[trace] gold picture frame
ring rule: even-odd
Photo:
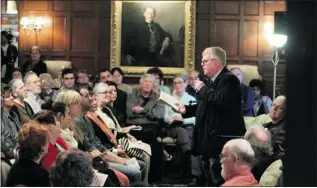
[[[150,1],[111,1],[111,29],[110,64],[110,68],[119,67],[125,72],[125,76],[130,77],[138,77],[145,73],[152,66],[131,66],[121,65],[121,60],[122,54],[121,50],[122,46],[121,42],[122,42],[122,7],[123,3],[146,3]],[[184,50],[183,55],[184,53],[183,61],[184,61],[180,67],[159,67],[164,73],[166,77],[171,77],[177,73],[183,73],[195,69],[195,40],[196,18],[196,1],[160,1],[156,3],[185,3],[184,18],[185,21],[184,26],[185,27],[184,34],[183,46]]]

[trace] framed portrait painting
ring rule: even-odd
[[[111,1],[111,37],[110,68],[117,67],[121,67],[127,76],[138,76],[145,73],[151,67],[160,67],[166,76],[172,76],[176,73],[183,73],[188,70],[193,70],[195,62],[195,25],[196,5],[195,1]]]

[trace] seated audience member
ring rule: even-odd
[[[114,176],[111,178],[115,177],[117,181],[111,181],[111,179],[108,175],[99,173],[93,169],[91,157],[84,152],[75,149],[71,149],[66,151],[59,154],[55,163],[52,168],[50,175],[51,180],[53,185],[59,187],[85,187],[92,186],[96,187],[105,186],[107,187],[120,186],[118,179]]]
[[[105,69],[101,69],[99,72],[99,82],[103,82],[104,83],[108,81],[113,81],[113,76],[109,70]]]
[[[266,93],[262,81],[257,79],[254,79],[250,81],[249,86],[250,87],[253,89],[254,95],[253,115],[254,116],[258,116],[264,114],[268,114],[270,109],[271,109],[272,103],[272,101]]]
[[[20,122],[17,114],[10,109],[14,106],[14,104],[13,99],[10,87],[6,85],[2,84],[1,91],[1,151],[5,156],[5,158],[10,159],[14,159],[15,155],[16,140],[15,138],[18,132],[22,126]]]
[[[61,86],[60,90],[66,89],[70,89],[71,90],[75,89],[75,71],[73,69],[69,68],[64,68],[66,69],[63,69],[62,73]]]
[[[180,101],[180,103],[184,104],[185,105],[189,105],[192,103],[197,103],[196,99],[192,96],[187,93],[186,91],[187,83],[187,79],[185,75],[180,74],[176,74],[173,79],[173,86],[174,90],[172,94],[173,97]],[[196,118],[194,117],[189,117],[191,118],[187,118],[183,119],[183,124],[188,125],[195,125],[195,122]]]
[[[37,46],[33,46],[31,49],[31,61],[26,62],[22,67],[22,72],[25,74],[30,71],[34,72],[38,76],[43,73],[47,73],[47,67],[45,63],[41,59],[40,48]]]
[[[41,165],[46,171],[50,172],[52,166],[56,160],[56,158],[59,153],[64,151],[68,149],[68,147],[66,143],[60,138],[61,131],[60,124],[56,121],[55,114],[53,111],[49,110],[42,110],[34,115],[34,120],[39,123],[39,124],[48,128],[49,132],[49,145],[47,155],[44,156],[41,161]]]
[[[164,74],[163,74],[162,70],[157,67],[153,67],[153,68],[148,69],[147,74],[151,74],[155,76],[157,83],[158,81],[160,91],[162,91],[168,94],[171,94],[170,90],[167,86],[163,85]]]
[[[49,174],[41,167],[40,162],[42,158],[46,155],[48,151],[49,139],[48,130],[44,127],[33,122],[24,125],[22,129],[18,132],[17,141],[19,146],[18,151],[18,158],[14,165],[12,166],[8,175],[6,186],[17,186],[40,187],[47,187],[51,186],[49,178]]]
[[[262,175],[269,165],[273,162],[272,155],[271,135],[270,134],[262,125],[255,125],[249,129],[246,133],[244,137],[244,139],[248,141],[250,143],[253,150],[255,154],[255,160],[251,170],[256,180],[259,182]]]
[[[25,86],[25,85],[21,79],[14,79],[9,82],[10,87],[11,87],[14,105],[12,108],[13,111],[17,114],[22,125],[28,122],[30,122],[29,121],[34,113],[30,105],[26,102],[24,100],[27,96],[27,90]]]
[[[284,96],[278,96],[274,101],[269,113],[272,120],[272,122],[267,123],[263,125],[266,129],[267,128],[271,135],[273,151],[273,157],[275,160],[279,159],[285,155],[285,134],[286,136],[285,127],[285,121],[286,101],[286,97]]]
[[[194,70],[192,71],[190,71],[188,75],[189,76],[188,80],[188,84],[186,88],[186,92],[190,95],[197,99],[198,100],[197,96],[198,98],[198,96],[196,91],[194,87],[194,81],[199,80],[198,74],[199,75],[198,71]]]
[[[62,130],[63,128],[65,132],[62,131],[61,136],[67,136],[63,133],[71,134],[76,140],[78,144],[78,147],[81,148],[84,143],[84,135],[81,129],[77,126],[75,121],[73,120],[75,117],[79,117],[82,113],[82,107],[81,102],[82,104],[82,98],[79,93],[73,90],[72,90],[67,89],[60,91],[57,96],[55,102],[56,103],[60,102],[65,104],[69,111],[69,115],[72,120],[69,121],[68,125],[63,125]],[[70,132],[66,131],[67,127],[69,128]]]
[[[41,85],[39,77],[33,72],[29,72],[25,75],[24,80],[24,82],[26,87],[28,91],[27,96],[24,100],[26,102],[31,106],[33,113],[36,113],[40,111],[41,109],[41,105],[45,102],[40,98],[39,94],[41,93]]]
[[[122,147],[118,147],[118,144],[116,138],[106,124],[100,117],[95,114],[96,109],[97,111],[98,104],[95,97],[89,97],[89,105],[86,106],[90,108],[89,109],[85,107],[85,116],[87,117],[91,124],[96,136],[98,137],[102,144],[108,151],[113,148],[113,154],[110,152],[103,156],[111,168],[118,170],[128,176],[131,182],[139,181],[145,177],[145,172],[146,164],[142,161],[136,160],[140,168],[132,167],[134,166],[129,166],[128,161],[126,157],[120,157],[124,156],[125,152]],[[88,126],[90,125],[85,125]]]
[[[88,89],[90,89],[89,82],[89,77],[86,71],[84,70],[80,70],[78,71],[77,72],[77,78],[76,83],[78,88],[80,88],[84,87]]]
[[[23,74],[21,69],[19,68],[14,68],[12,72],[11,80],[12,79],[23,79]]]
[[[54,79],[54,86],[52,86],[56,89],[57,89],[61,88],[62,84],[62,71],[64,70],[65,66],[61,66],[63,67],[59,70],[57,78]]]
[[[244,116],[253,116],[252,111],[254,103],[254,95],[252,89],[248,86],[242,83],[243,77],[243,71],[238,67],[234,67],[230,69],[231,72],[237,76],[239,80],[240,80],[242,93],[243,113]]]
[[[220,186],[227,186],[231,187],[238,186],[258,186],[258,181],[256,180],[251,172],[251,167],[253,163],[254,159],[254,152],[249,142],[243,139],[232,139],[225,144],[222,150],[220,157],[220,161],[222,169],[221,172],[221,176],[225,179],[225,183]]]
[[[45,101],[46,102],[50,100],[55,101],[56,97],[58,93],[58,91],[56,90],[52,90],[53,86],[54,86],[54,82],[50,74],[46,73],[42,73],[44,74],[41,74],[39,78],[40,78],[41,86],[41,91],[40,95],[41,99]]]
[[[125,126],[126,124],[126,119],[127,117],[126,110],[127,94],[119,89],[117,87],[115,83],[110,81],[107,81],[106,83],[110,89],[111,90],[110,95],[110,100],[108,104],[107,103],[107,107],[109,107],[114,114],[116,118],[121,126]],[[129,127],[132,128],[134,127]],[[128,128],[127,126],[126,128]]]
[[[48,101],[48,102],[43,104],[42,106],[43,110],[52,110],[55,114],[56,119],[58,123],[59,123],[61,128],[61,132],[60,136],[65,142],[68,146],[68,148],[78,148],[78,143],[74,137],[74,132],[69,129],[70,124],[72,119],[69,114],[69,110],[64,103],[60,102],[57,102],[53,103],[53,101]]]
[[[108,86],[107,84],[103,83],[98,83],[94,88],[94,95],[96,98],[98,104],[98,108],[94,113],[102,119],[102,120],[109,128],[113,133],[116,138],[117,142],[122,146],[126,154],[130,157],[134,157],[142,159],[146,164],[147,167],[144,180],[146,183],[150,164],[150,156],[146,151],[134,148],[128,148],[130,142],[137,142],[136,138],[129,133],[130,129],[136,126],[126,127],[122,129],[119,123],[110,108],[106,106],[111,100],[111,96],[114,92],[116,88],[112,86]],[[108,144],[103,142],[105,134],[97,128],[95,130],[97,136],[104,144]],[[106,142],[108,139],[106,137]]]
[[[126,84],[122,83],[122,80],[124,76],[124,73],[121,68],[117,67],[116,67],[111,70],[111,74],[113,75],[113,79],[116,84],[117,84],[117,88],[127,93],[127,94],[131,94],[132,92],[132,87]]]
[[[144,74],[140,80],[140,89],[135,89],[132,94],[128,96],[127,101],[127,124],[153,124],[158,123],[160,119],[163,119],[164,115],[164,105],[159,102],[158,103],[159,95],[152,91],[153,90],[156,79],[153,75],[149,74]]]

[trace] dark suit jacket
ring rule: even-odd
[[[7,56],[4,56],[4,52],[2,48],[1,49],[1,64],[4,65],[9,63],[13,63],[17,60],[18,56],[18,52],[17,47],[13,45],[9,45],[7,51]]]
[[[46,64],[42,61],[39,61],[32,69],[31,71],[35,72],[38,76],[43,73],[47,73],[47,68]],[[26,73],[29,66],[32,66],[32,62],[28,61],[30,62],[26,62],[22,67],[22,71],[24,75]]]
[[[251,87],[248,86],[244,84],[241,84],[242,91],[242,95],[243,99],[242,97],[243,107],[243,115],[246,116],[253,116],[253,115],[252,111],[253,112],[252,108],[253,110],[254,100],[254,94]]]
[[[221,152],[222,148],[227,141],[235,137],[241,136],[242,137],[246,131],[242,114],[241,89],[240,83],[236,76],[225,68],[224,68],[213,83],[205,86],[198,92],[199,98],[198,104],[193,106],[186,106],[186,114],[182,115],[185,117],[192,117],[196,111],[196,124],[194,131],[192,145],[192,151],[194,155],[202,155],[207,158],[213,157],[217,158]]]
[[[123,39],[124,41],[124,55],[131,55],[136,58],[143,58],[141,57],[145,54],[143,53],[148,53],[148,49],[150,41],[151,34],[149,28],[149,26],[147,22],[143,21],[143,22],[139,24],[134,28],[129,29],[129,32],[126,33],[127,36]],[[161,48],[162,43],[167,36],[171,39],[172,39],[170,35],[165,31],[161,28],[159,24],[155,22],[152,22],[152,27],[153,27],[155,31],[156,47],[156,52],[159,52]]]

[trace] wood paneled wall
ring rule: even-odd
[[[28,16],[46,16],[51,18],[52,22],[50,27],[41,31],[40,36],[33,33],[27,35],[22,29],[20,32],[20,44],[22,63],[28,55],[32,45],[36,45],[40,46],[46,59],[63,60],[70,60],[75,68],[80,69],[85,69],[93,75],[101,68],[109,68],[110,36],[110,1],[84,1],[80,0],[76,1],[50,1],[46,0],[38,1],[25,1],[18,1],[19,11],[19,17]],[[203,49],[209,46],[219,46],[223,48],[227,51],[228,59],[228,63],[233,64],[251,64],[259,66],[259,70],[265,81],[267,88],[271,94],[273,75],[273,66],[270,60],[272,50],[268,44],[264,37],[264,24],[267,20],[273,22],[274,18],[274,11],[284,11],[286,7],[285,1],[265,1],[261,0],[245,1],[242,0],[238,1],[218,0],[220,1],[197,1],[196,44],[196,69],[201,70],[200,63],[201,53]],[[285,63],[281,62],[278,68],[278,85],[283,93]]]

